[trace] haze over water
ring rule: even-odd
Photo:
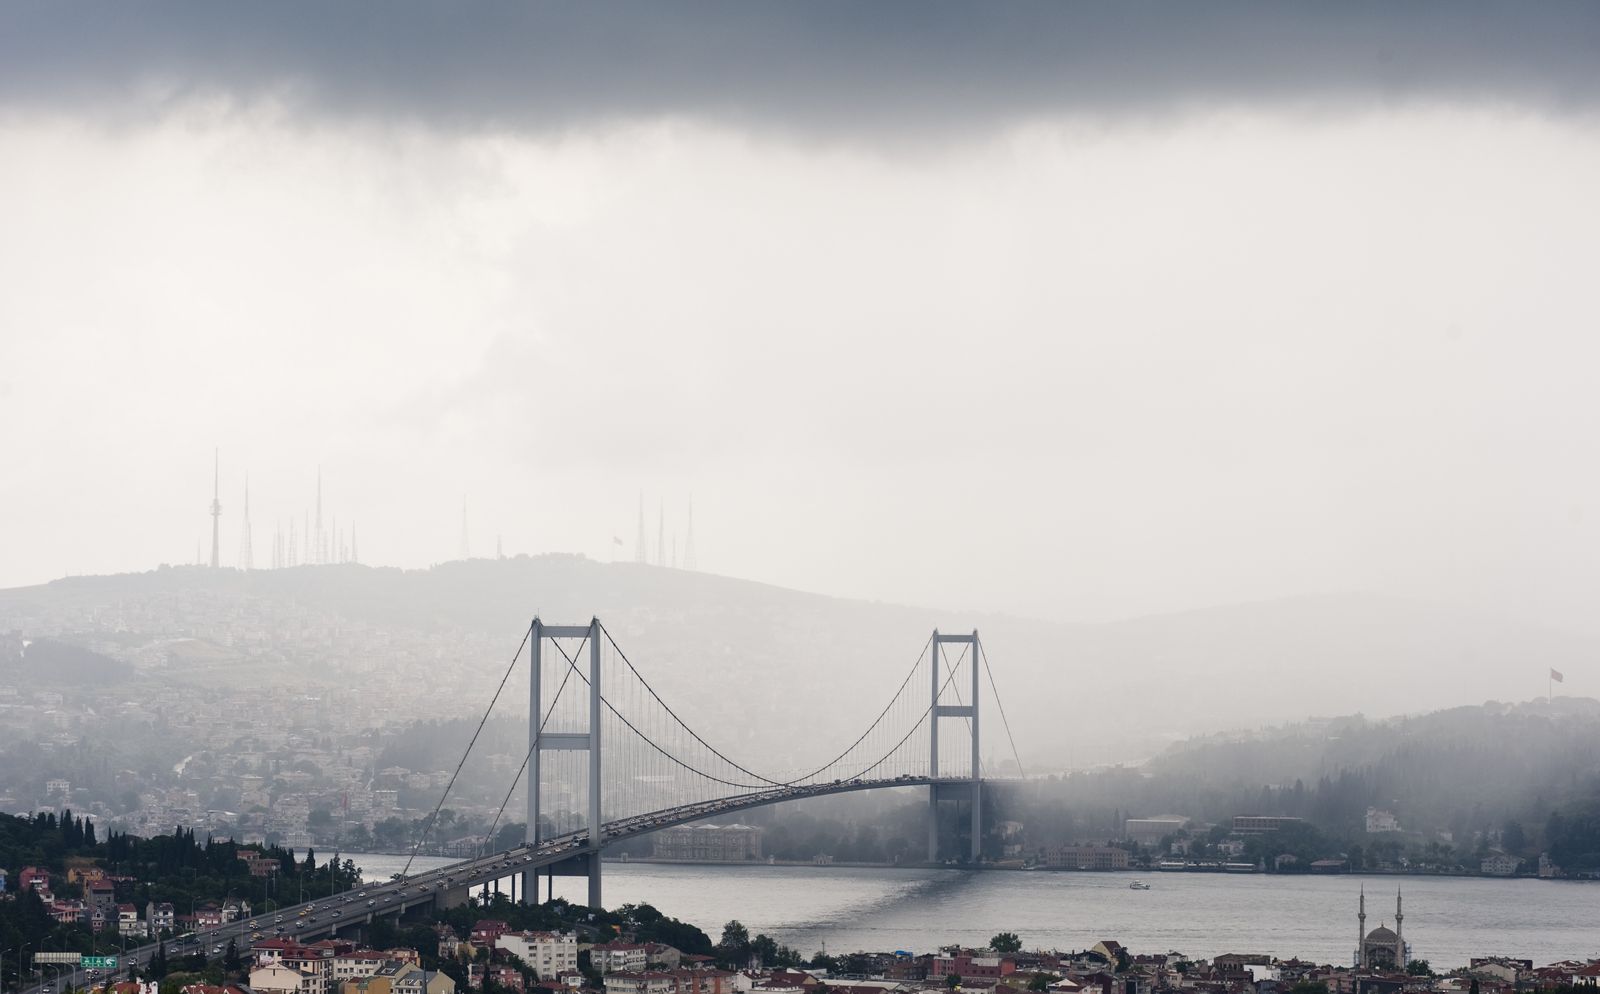
[[[1395,887],[1404,888],[1405,934],[1416,958],[1427,959],[1436,970],[1466,965],[1471,957],[1498,954],[1530,958],[1537,964],[1591,956],[1600,926],[1600,887],[1574,882],[1441,877],[1149,874],[1150,891],[1129,890],[1133,874],[982,872],[940,869],[902,870],[833,867],[725,866],[607,863],[604,882],[607,906],[645,902],[699,927],[716,940],[724,923],[733,918],[809,955],[821,948],[832,952],[908,950],[926,953],[945,943],[982,946],[998,931],[1014,931],[1029,948],[1083,949],[1102,939],[1117,939],[1136,953],[1176,951],[1202,958],[1228,952],[1253,952],[1347,965],[1355,946],[1357,898],[1361,886],[1368,892],[1368,929],[1393,922]],[[385,878],[405,865],[405,857],[352,855],[368,879]],[[557,878],[556,894],[574,902],[585,899],[581,878]],[[412,872],[445,864],[451,860],[418,857]]]

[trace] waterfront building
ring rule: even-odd
[[[762,859],[762,828],[742,824],[724,826],[708,825],[679,826],[655,833],[653,840],[653,854],[656,858],[721,862],[740,862]]]
[[[1051,868],[1090,870],[1111,870],[1128,869],[1129,863],[1127,850],[1109,846],[1064,846],[1045,850],[1043,854],[1044,866]]]

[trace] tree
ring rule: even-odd
[[[168,971],[168,959],[164,939],[158,945],[158,949],[149,962],[149,974],[151,978],[159,981],[165,977]]]
[[[239,972],[243,966],[239,953],[236,940],[230,939],[225,952],[223,965],[225,972],[231,975]]]
[[[1048,974],[1040,973],[1034,973],[1029,982],[1028,986],[1028,990],[1034,992],[1043,992],[1048,989],[1051,979]]]
[[[1406,967],[1406,971],[1410,976],[1429,977],[1434,976],[1428,960],[1424,959],[1416,959],[1409,962]]]
[[[961,986],[961,978],[959,974],[951,973],[946,975],[945,981],[947,989],[954,990]]]
[[[1021,949],[1021,941],[1015,933],[1007,932],[1001,932],[990,939],[989,947],[996,952],[1003,953],[1014,953]]]
[[[731,920],[725,925],[717,949],[717,955],[724,964],[736,968],[741,967],[748,961],[750,952],[750,937],[747,928],[737,920]]]
[[[1504,823],[1501,834],[1501,842],[1503,847],[1508,853],[1519,854],[1527,848],[1526,834],[1520,822],[1511,818]]]

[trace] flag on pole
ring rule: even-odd
[[[614,545],[619,547],[624,545],[623,541],[619,536],[613,535],[613,541]]]
[[[1549,678],[1555,682],[1564,682],[1564,678],[1561,672],[1551,668],[1549,672]]]

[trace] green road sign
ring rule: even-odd
[[[117,956],[83,956],[81,962],[82,967],[86,969],[116,969],[118,964]]]

